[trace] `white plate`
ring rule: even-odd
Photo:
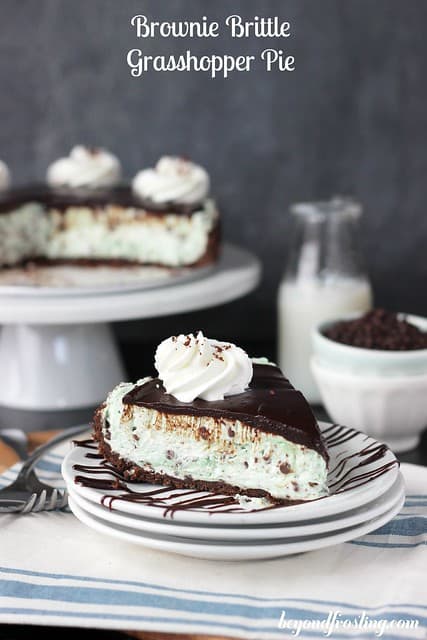
[[[54,265],[48,266],[36,265],[33,269],[15,268],[0,271],[0,295],[26,296],[59,296],[104,295],[135,291],[187,283],[206,276],[214,270],[214,265],[190,268],[164,268],[152,266],[120,266],[116,267],[105,265],[84,266],[72,265]]]
[[[331,493],[328,497],[301,504],[270,509],[257,509],[241,507],[239,511],[228,511],[188,508],[184,510],[167,511],[180,500],[184,499],[188,491],[172,489],[162,497],[151,503],[139,503],[118,499],[121,491],[108,491],[80,485],[75,483],[75,475],[88,475],[74,469],[74,465],[89,465],[96,474],[96,478],[113,478],[108,472],[99,474],[103,461],[85,458],[87,450],[81,447],[75,447],[65,458],[62,465],[62,472],[67,485],[72,485],[80,496],[98,504],[104,503],[118,511],[142,517],[162,519],[173,516],[176,522],[203,525],[248,525],[281,524],[290,522],[310,520],[338,515],[368,503],[386,492],[394,483],[398,475],[398,461],[389,449],[369,436],[347,427],[320,423],[320,427],[326,439],[330,456],[330,470],[328,481]],[[135,492],[150,492],[160,488],[147,484],[133,483],[128,485]],[[198,495],[203,498],[218,494],[199,491]]]
[[[242,527],[198,526],[177,524],[172,520],[162,521],[143,518],[134,515],[124,514],[87,500],[78,494],[73,486],[69,485],[67,489],[74,503],[98,519],[107,523],[126,527],[137,532],[165,535],[171,535],[181,538],[191,538],[200,540],[255,541],[261,537],[265,540],[317,535],[322,533],[339,530],[366,522],[371,519],[378,517],[390,509],[404,493],[404,481],[400,473],[392,487],[377,499],[348,513],[342,517],[308,521],[303,524],[288,523],[287,525],[275,525],[271,527],[260,527],[246,526]]]
[[[152,549],[174,553],[195,558],[232,561],[245,560],[255,560],[279,557],[308,551],[323,548],[354,539],[374,531],[388,522],[400,511],[404,502],[403,494],[389,511],[361,525],[334,532],[299,538],[283,539],[277,542],[270,540],[260,540],[253,544],[234,542],[230,543],[217,541],[213,542],[176,538],[172,536],[165,536],[137,533],[131,529],[117,525],[111,525],[87,512],[76,504],[71,498],[69,502],[72,512],[82,523],[101,533],[127,542],[141,545]]]

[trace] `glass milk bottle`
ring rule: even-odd
[[[372,307],[372,289],[363,268],[358,243],[358,228],[362,209],[358,203],[350,199],[335,198],[330,201],[299,203],[292,206],[293,237],[287,267],[280,286],[278,296],[278,324],[279,364],[284,374],[296,388],[302,391],[310,403],[318,405],[321,401],[320,394],[310,370],[311,342],[312,328],[318,323],[343,316],[353,312],[363,312]]]

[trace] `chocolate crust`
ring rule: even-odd
[[[146,482],[150,484],[160,485],[178,489],[191,489],[227,495],[243,495],[254,498],[266,498],[274,504],[285,506],[286,505],[299,504],[305,501],[280,500],[266,491],[261,489],[246,489],[223,482],[197,480],[188,475],[185,479],[177,478],[148,469],[144,469],[132,462],[123,458],[111,449],[110,445],[105,441],[103,430],[103,422],[102,411],[105,405],[103,404],[95,410],[92,426],[94,440],[97,441],[100,455],[114,467],[129,483]]]
[[[199,267],[207,266],[217,261],[219,257],[222,237],[222,231],[221,224],[219,216],[215,225],[208,235],[207,247],[205,252],[199,259],[199,260],[192,265],[188,266]]]

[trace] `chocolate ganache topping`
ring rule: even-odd
[[[160,379],[156,378],[134,388],[123,397],[124,404],[136,405],[163,412],[185,415],[206,416],[221,419],[239,420],[253,428],[266,432],[277,434],[297,444],[306,446],[318,452],[327,461],[329,456],[322,438],[319,434],[315,418],[302,393],[294,389],[278,367],[271,365],[253,364],[253,376],[248,389],[242,393],[225,397],[224,399],[211,402],[197,398],[191,402],[181,402],[172,395],[166,393]]]
[[[157,214],[172,213],[184,215],[190,215],[202,207],[203,202],[197,202],[190,205],[171,202],[156,203],[140,197],[127,185],[103,188],[94,188],[80,187],[76,188],[66,187],[50,187],[45,184],[36,184],[25,187],[10,189],[0,192],[0,213],[8,213],[19,207],[31,202],[35,202],[47,208],[52,208],[62,211],[71,206],[88,207],[94,207],[114,206],[144,209],[150,213]]]

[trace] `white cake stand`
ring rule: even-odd
[[[89,295],[83,290],[70,290],[70,294],[36,291],[31,295],[21,293],[13,287],[10,294],[3,289],[0,295],[0,322],[3,326],[0,335],[0,364],[1,370],[0,405],[7,408],[40,411],[55,411],[94,406],[102,401],[113,386],[126,378],[109,322],[157,317],[211,307],[231,301],[247,294],[257,286],[261,271],[259,260],[248,252],[231,245],[225,245],[218,264],[203,275],[195,274],[193,278],[152,288],[127,290]]]

